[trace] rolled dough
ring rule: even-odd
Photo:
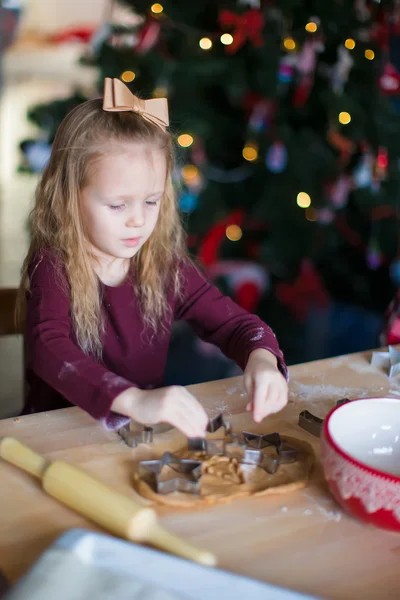
[[[135,489],[141,496],[158,503],[170,506],[191,508],[214,503],[223,503],[230,502],[240,497],[290,493],[306,486],[315,460],[315,455],[311,446],[305,441],[287,436],[281,436],[283,441],[296,448],[299,452],[298,461],[290,464],[282,464],[275,474],[271,475],[259,467],[246,468],[246,474],[243,473],[241,466],[237,464],[236,459],[228,459],[222,456],[207,456],[198,452],[189,451],[185,448],[174,453],[180,457],[202,460],[202,474],[199,495],[176,492],[164,495],[156,493],[148,483],[140,479],[137,472],[133,472],[133,481]]]

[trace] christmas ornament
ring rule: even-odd
[[[219,17],[219,23],[222,29],[232,29],[233,43],[225,47],[225,51],[230,54],[234,53],[242,47],[248,39],[254,47],[261,47],[264,43],[262,35],[262,31],[264,24],[263,16],[259,10],[250,9],[240,16],[229,10],[221,10]]]
[[[314,75],[308,75],[301,78],[300,82],[297,86],[294,93],[293,98],[293,105],[296,107],[303,107],[307,101],[311,92],[313,86],[314,80]]]
[[[198,256],[203,265],[208,266],[217,263],[219,256],[219,250],[222,243],[226,238],[226,228],[230,225],[242,225],[244,218],[244,210],[235,210],[224,219],[214,224],[204,239],[199,250]]]
[[[282,142],[276,141],[278,142],[274,142],[267,152],[265,163],[267,167],[271,172],[276,173],[280,173],[286,169],[287,163],[287,151],[285,146]]]
[[[240,5],[249,6],[253,9],[257,9],[258,10],[260,9],[261,1],[262,0],[238,0],[238,4]]]
[[[180,197],[179,202],[180,210],[184,213],[190,214],[197,208],[199,195],[200,194],[188,191],[182,193]]]
[[[219,261],[207,269],[207,275],[212,281],[222,276],[227,281],[232,296],[241,307],[250,312],[254,312],[263,294],[269,287],[269,274],[265,267],[251,261],[225,261]]]
[[[366,188],[371,187],[373,179],[372,175],[373,161],[373,155],[369,152],[365,152],[361,158],[357,166],[353,172],[353,180],[356,187],[362,189]]]
[[[328,141],[332,146],[336,148],[340,154],[340,160],[342,164],[347,163],[353,153],[355,149],[355,145],[351,140],[347,138],[334,127],[330,127],[328,131],[327,137]]]
[[[400,258],[398,257],[391,263],[390,268],[390,276],[393,282],[396,286],[400,288]]]
[[[333,220],[335,215],[334,215],[333,211],[328,208],[322,208],[317,211],[317,221],[323,225],[327,225],[331,223]]]
[[[368,246],[367,253],[367,264],[371,270],[376,270],[381,266],[382,262],[382,255],[377,238],[375,236],[371,236]]]
[[[292,81],[295,69],[295,66],[297,62],[297,56],[294,54],[288,54],[281,59],[278,71],[278,81],[283,84],[287,84]]]
[[[139,54],[145,54],[154,47],[157,43],[159,39],[161,30],[161,25],[159,21],[152,18],[150,18],[143,26],[140,31],[136,48],[136,52]]]
[[[317,61],[316,55],[317,47],[313,40],[309,40],[304,43],[301,51],[298,55],[297,60],[297,71],[302,75],[308,75],[314,73]]]
[[[373,177],[375,181],[381,182],[387,178],[388,162],[388,153],[386,148],[380,147],[375,161],[374,168]]]
[[[280,283],[276,286],[277,297],[292,313],[295,318],[299,321],[304,321],[312,307],[316,305],[321,308],[326,308],[329,303],[329,296],[312,262],[308,259],[304,259],[301,264],[299,275],[293,283],[284,282]]]
[[[346,205],[351,188],[352,184],[351,179],[347,176],[343,175],[342,174],[334,185],[332,189],[330,198],[333,206],[338,209],[342,208]]]
[[[337,62],[334,66],[332,74],[332,88],[335,93],[340,94],[343,92],[344,85],[348,80],[349,74],[352,67],[354,63],[354,61],[348,49],[344,45],[339,45],[337,52],[338,58]]]
[[[123,48],[133,48],[137,46],[138,40],[138,35],[134,33],[130,33],[124,32],[126,33],[116,33],[111,35],[109,39],[110,45],[114,48],[118,49]]]
[[[398,95],[400,91],[400,75],[395,66],[389,63],[388,62],[385,66],[382,74],[379,78],[379,86],[382,92],[387,95]]]

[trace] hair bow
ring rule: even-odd
[[[168,104],[166,98],[159,98],[143,100],[135,96],[123,82],[116,78],[105,78],[104,87],[103,110],[111,112],[117,112],[130,111],[139,113],[142,117],[164,129],[169,125]]]

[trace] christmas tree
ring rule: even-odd
[[[94,35],[82,60],[99,68],[97,95],[102,91],[104,77],[120,77],[134,93],[146,98],[168,96],[171,125],[177,140],[178,164],[176,179],[181,210],[188,229],[188,245],[214,281],[244,307],[259,313],[275,328],[285,350],[295,356],[293,331],[302,327],[310,311],[338,302],[383,314],[400,280],[398,220],[400,137],[399,103],[400,75],[396,66],[397,39],[400,33],[400,7],[397,1],[342,0],[320,1],[206,0],[163,0],[161,4],[142,0],[128,0],[112,4],[106,20]],[[46,131],[49,144],[67,108],[85,99],[78,93],[68,101],[32,108],[29,117]],[[31,140],[23,149],[34,157],[37,148]]]

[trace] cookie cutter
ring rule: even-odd
[[[188,438],[188,450],[206,453],[212,455],[224,455],[225,451],[225,439],[213,439],[209,440],[202,438]],[[210,433],[216,433],[219,429],[224,428],[225,436],[231,435],[232,428],[230,422],[226,420],[222,414],[220,414],[208,420],[207,431]]]
[[[346,398],[344,398],[336,402],[336,407],[340,406],[344,404],[346,404],[350,402],[350,399]]]
[[[321,432],[323,423],[323,419],[320,418],[314,415],[307,410],[303,410],[299,415],[298,425],[306,431],[312,435],[316,437],[320,437]]]
[[[139,462],[139,477],[151,484],[157,493],[164,494],[168,494],[177,491],[187,493],[196,494],[200,494],[201,461],[185,459],[180,459],[170,452],[165,452],[160,459],[154,460],[147,460]],[[162,476],[163,467],[169,467],[176,472],[176,476],[165,480]]]
[[[400,351],[395,348],[394,346],[388,345],[388,352],[380,351],[373,351],[370,362],[371,366],[386,370],[390,379],[400,374]]]
[[[138,432],[132,432],[130,429],[129,424],[128,424],[118,430],[118,433],[126,443],[128,447],[135,448],[140,444],[153,443],[153,428],[149,427],[144,427],[142,431]]]
[[[307,410],[303,410],[299,415],[298,425],[305,430],[316,437],[320,437],[321,432],[324,420],[314,415]],[[347,398],[343,398],[336,402],[336,407],[340,406],[347,403],[351,402],[351,400]]]
[[[261,449],[272,445],[273,446],[277,447],[281,445],[281,439],[279,433],[265,434],[259,434],[243,431],[242,434],[247,446],[253,448],[257,449]]]

